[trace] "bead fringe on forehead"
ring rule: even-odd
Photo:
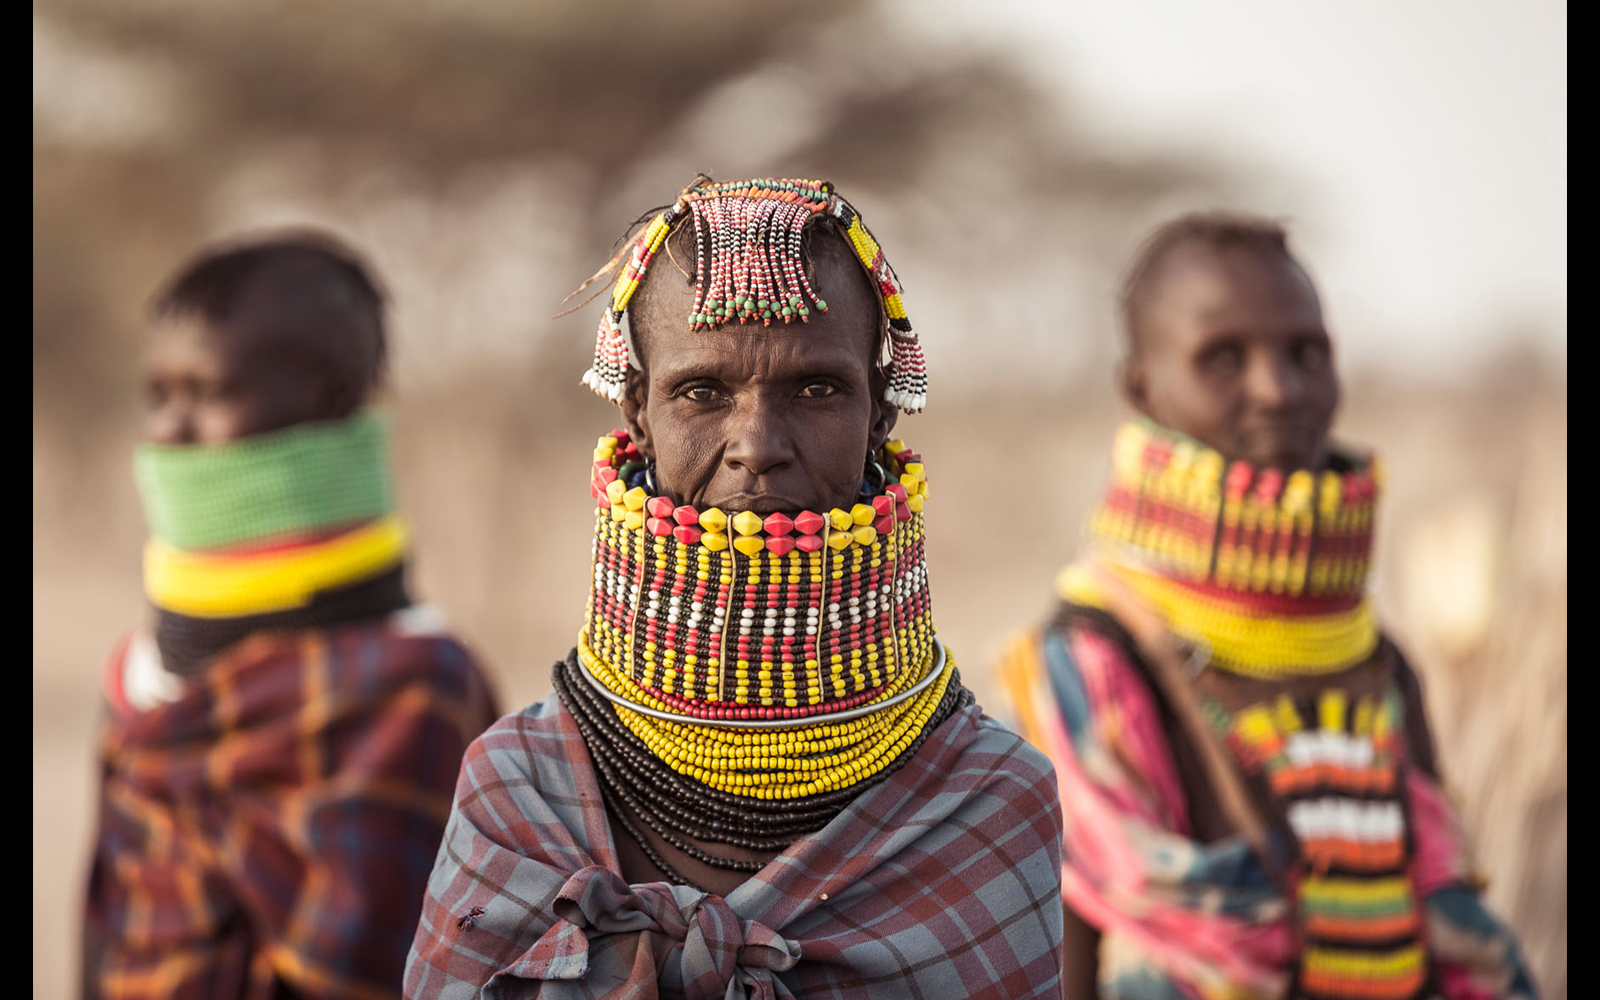
[[[692,224],[696,248],[694,303],[687,319],[691,329],[719,327],[727,323],[754,324],[808,322],[813,313],[827,312],[827,304],[808,276],[802,251],[802,233],[810,220],[821,215],[834,220],[873,281],[883,302],[890,349],[889,382],[884,399],[905,412],[921,412],[927,401],[926,360],[905,311],[899,285],[878,244],[857,213],[826,181],[757,178],[748,181],[698,183],[685,189],[676,202],[651,220],[634,240],[598,327],[594,362],[581,380],[598,394],[615,402],[622,399],[631,358],[621,324],[633,295],[675,223],[687,216]]]

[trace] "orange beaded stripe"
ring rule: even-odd
[[[935,656],[921,515],[928,486],[919,457],[898,440],[888,443],[879,457],[894,481],[854,509],[769,515],[696,509],[627,485],[623,476],[637,474],[641,457],[624,431],[615,431],[597,445],[591,490],[599,508],[588,619],[580,647],[608,667],[596,673],[616,695],[704,720],[811,718],[888,699],[924,675]]]

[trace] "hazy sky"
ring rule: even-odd
[[[1397,348],[1419,362],[1430,357],[1471,358],[1511,322],[1536,327],[1546,350],[1564,360],[1566,311],[1566,17],[1565,4],[1544,0],[1148,0],[1091,3],[1048,0],[900,0],[902,16],[954,45],[963,37],[999,46],[1061,86],[1095,130],[1132,145],[1212,149],[1233,163],[1259,162],[1292,184],[1265,188],[1240,207],[1290,214],[1306,221],[1301,242],[1352,356]]]

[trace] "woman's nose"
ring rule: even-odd
[[[753,475],[762,475],[785,466],[794,460],[792,437],[788,432],[783,402],[758,397],[740,402],[729,422],[724,457],[725,464],[738,467]]]

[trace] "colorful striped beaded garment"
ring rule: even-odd
[[[592,591],[578,650],[579,664],[618,703],[617,715],[630,731],[674,770],[719,791],[768,799],[798,799],[853,786],[892,764],[921,733],[955,682],[954,661],[936,645],[926,570],[922,511],[928,488],[920,457],[899,441],[888,442],[879,455],[894,481],[850,510],[767,515],[680,506],[625,479],[642,477],[639,454],[624,430],[599,439],[590,488],[598,505]],[[739,723],[790,721],[795,727],[752,730]]]
[[[135,455],[135,473],[151,534],[144,553],[145,592],[157,611],[156,639],[167,669],[190,674],[210,656],[255,631],[301,628],[382,617],[410,604],[402,580],[408,533],[395,511],[385,420],[364,410],[344,419],[300,425],[218,446],[142,444]]]
[[[688,218],[694,229],[696,249],[695,296],[689,323],[692,329],[737,323],[807,322],[813,310],[825,313],[828,305],[807,274],[801,239],[808,225],[830,223],[837,226],[872,279],[883,304],[890,356],[889,381],[884,398],[905,412],[920,412],[927,402],[926,360],[905,311],[897,278],[858,212],[825,181],[766,178],[717,183],[702,175],[642,229],[629,247],[583,284],[579,290],[611,273],[627,255],[627,262],[613,284],[611,300],[600,320],[594,362],[582,379],[596,393],[615,402],[622,397],[632,359],[624,327],[628,304],[674,224]]]
[[[1467,869],[1459,837],[1442,821],[1425,721],[1408,724],[1406,697],[1421,698],[1398,652],[1378,634],[1365,590],[1379,477],[1371,458],[1340,452],[1331,464],[1340,471],[1282,473],[1234,462],[1182,435],[1142,422],[1123,426],[1116,439],[1112,488],[1088,524],[1089,554],[1062,572],[1057,587],[1064,604],[1051,638],[1016,645],[1002,670],[1029,736],[1051,744],[1068,816],[1096,781],[1087,735],[1098,725],[1089,706],[1117,685],[1116,768],[1137,757],[1123,740],[1159,739],[1160,727],[1139,733],[1136,671],[1115,666],[1141,662],[1124,632],[1103,623],[1113,602],[1095,573],[1106,571],[1144,601],[1191,650],[1197,699],[1281,843],[1290,845],[1288,873],[1277,887],[1288,894],[1295,950],[1291,995],[1313,999],[1407,1000],[1440,988],[1424,925],[1430,893],[1458,889]],[[1156,963],[1204,997],[1230,995],[1228,983],[1249,984],[1248,996],[1277,996],[1271,948],[1225,975],[1213,961],[1167,955]],[[1069,828],[1063,883],[1070,906],[1105,930],[1118,928],[1130,911],[1095,884],[1092,840],[1075,840]],[[1275,923],[1260,894],[1266,881],[1233,874],[1229,893],[1255,886],[1256,903],[1233,914],[1246,923],[1190,933],[1195,942],[1213,935],[1265,940]],[[1192,856],[1197,866],[1233,840],[1163,847],[1167,859]],[[1157,789],[1179,777],[1152,752],[1143,781]],[[1448,873],[1417,877],[1420,850],[1451,860],[1431,865]],[[1137,950],[1158,953],[1173,946],[1146,937]],[[1255,950],[1233,947],[1236,961]]]

